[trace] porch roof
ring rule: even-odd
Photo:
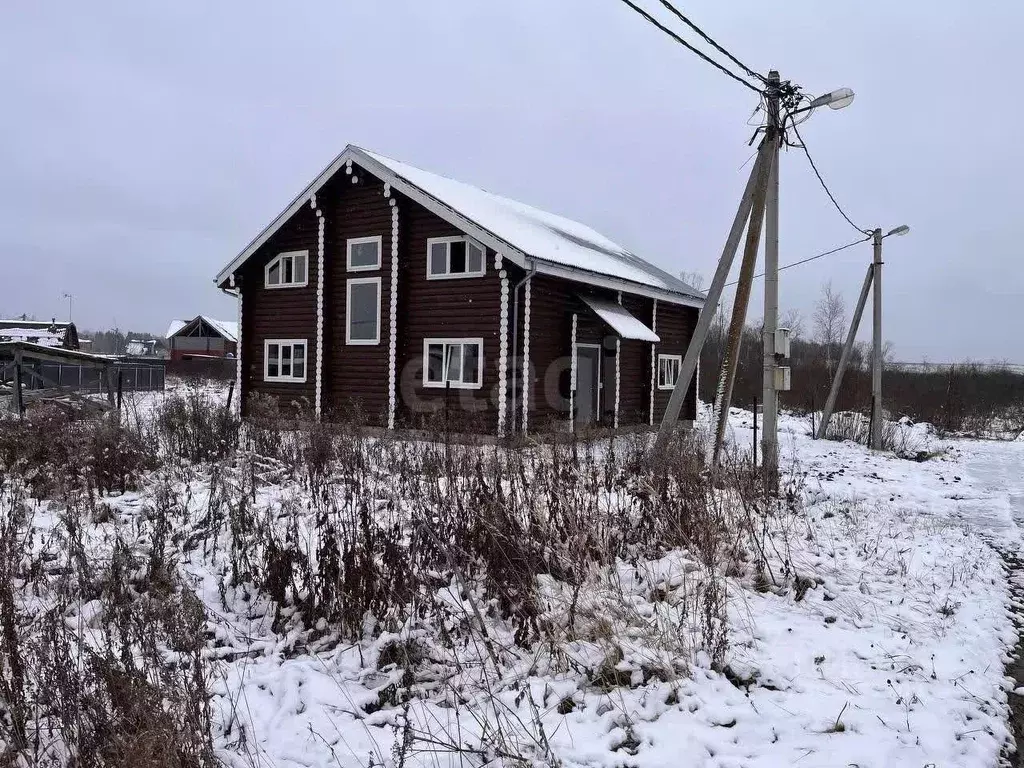
[[[621,305],[611,301],[590,296],[583,295],[579,298],[585,303],[608,325],[622,338],[651,342],[660,342],[660,337],[653,331]]]

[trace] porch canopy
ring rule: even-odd
[[[630,339],[649,342],[660,342],[660,337],[653,331],[621,305],[615,302],[581,294],[580,299],[590,307],[599,318],[612,328],[614,332],[624,339]]]

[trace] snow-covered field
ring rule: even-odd
[[[782,465],[798,483],[798,508],[768,536],[771,577],[759,590],[747,579],[727,579],[728,647],[724,668],[716,672],[702,650],[686,656],[687,639],[666,641],[672,627],[682,634],[695,607],[686,599],[687,577],[696,567],[682,551],[645,564],[644,571],[622,564],[604,577],[609,593],[583,595],[593,614],[608,609],[608,633],[578,640],[550,654],[539,650],[502,661],[500,674],[487,674],[487,649],[467,649],[421,662],[427,683],[413,700],[389,704],[388,693],[406,674],[399,664],[385,663],[396,642],[428,638],[412,623],[398,633],[375,634],[369,616],[363,642],[341,642],[325,625],[319,633],[274,630],[275,606],[250,588],[224,589],[225,553],[205,546],[183,551],[179,567],[206,607],[211,639],[206,654],[213,666],[212,705],[217,757],[229,766],[299,767],[393,765],[482,765],[481,742],[508,747],[487,756],[496,765],[515,765],[519,759],[570,766],[995,766],[1009,738],[1006,722],[1012,685],[1003,672],[1016,639],[1007,574],[995,546],[1020,549],[1018,521],[1024,521],[1024,442],[939,441],[916,427],[915,439],[935,457],[920,463],[872,453],[857,444],[810,440],[807,420],[782,417]],[[90,547],[110,547],[112,529],[125,536],[152,500],[146,491],[108,499],[114,519],[95,528]],[[180,477],[177,491],[199,512],[209,503],[210,477],[197,473]],[[255,502],[272,510],[297,502],[295,486],[261,488]],[[730,436],[740,448],[751,443],[750,413],[733,411]],[[454,580],[441,596],[469,617],[476,608]],[[610,645],[618,650],[609,667],[615,684],[595,685],[592,670],[606,660]],[[557,584],[541,584],[550,616],[565,612]],[[34,516],[39,541],[58,518],[48,512]],[[488,619],[488,630],[499,645],[510,629]],[[313,523],[306,519],[297,529],[300,539]]]

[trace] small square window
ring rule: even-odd
[[[263,349],[265,353],[264,376],[265,381],[300,382],[306,381],[306,354],[307,344],[305,340],[267,340]]]
[[[681,365],[681,356],[677,355],[658,355],[658,388],[663,390],[674,388],[678,379]]]
[[[486,272],[486,249],[480,244],[465,236],[437,238],[428,239],[427,279],[448,279],[481,276]]]
[[[478,389],[482,383],[482,339],[430,339],[424,341],[424,386],[429,387],[447,388]]]
[[[347,240],[347,270],[352,271],[367,271],[381,268],[382,236],[369,237],[351,238]]]

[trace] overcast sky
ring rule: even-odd
[[[74,294],[74,319],[83,329],[118,327],[162,332],[171,318],[206,313],[233,319],[235,304],[214,289],[211,278],[347,143],[356,143],[587,223],[666,269],[712,274],[749,167],[749,116],[757,98],[657,31],[616,0],[339,0],[320,2],[110,0],[106,2],[7,2],[0,4],[0,314],[67,315],[66,291]],[[1005,359],[1024,363],[1021,174],[1024,169],[1016,57],[1024,7],[1017,3],[922,2],[693,0],[679,6],[756,71],[773,67],[814,94],[849,85],[858,97],[843,111],[820,110],[800,129],[825,177],[848,212],[863,227],[911,225],[911,235],[885,241],[885,333],[900,360]],[[829,205],[801,153],[792,149],[781,159],[781,262],[797,261],[857,236]],[[783,273],[780,303],[809,315],[827,278],[853,303],[871,254],[867,244]]]

